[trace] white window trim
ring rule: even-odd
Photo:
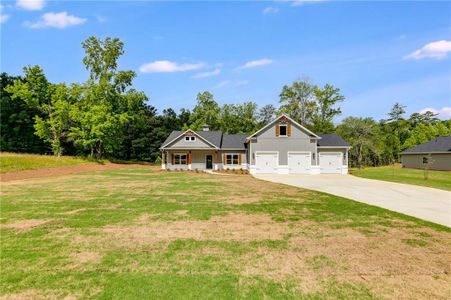
[[[238,153],[225,153],[225,162],[223,162],[224,165],[231,166],[236,166],[240,165],[239,161],[240,161],[239,157],[242,154]],[[230,155],[232,156],[231,161],[233,163],[229,164],[227,162],[227,156]],[[238,156],[237,158],[237,162],[235,165],[233,162],[233,156],[236,155]]]
[[[196,137],[194,136],[185,136],[185,142],[194,142],[196,141]]]
[[[279,137],[288,137],[288,124],[284,123],[280,123],[278,124],[279,126]],[[285,127],[285,135],[282,135],[281,132],[280,128],[282,127]]]
[[[181,166],[188,165],[188,153],[176,153],[172,154],[174,155],[174,164],[172,165],[179,165]],[[185,155],[186,157],[186,163],[184,164],[180,163],[176,164],[175,161],[176,163],[176,158],[177,154],[179,156]],[[180,157],[179,161],[181,162],[182,159]]]

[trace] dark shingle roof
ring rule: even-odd
[[[197,134],[206,140],[219,148],[220,147],[221,147],[222,136],[222,132],[220,131],[196,131]],[[172,131],[170,135],[167,138],[162,145],[163,146],[167,145],[169,143],[175,139],[179,136],[185,132],[183,131]]]
[[[246,134],[230,134],[226,135],[227,134],[223,135],[222,147],[220,148],[227,149],[245,149],[245,146],[246,138],[250,135]]]
[[[406,150],[401,154],[416,153],[420,153],[441,152],[450,152],[451,154],[451,135],[447,136],[444,136],[433,139],[428,142],[424,143],[412,148]]]
[[[173,140],[177,137],[181,135],[184,132],[180,131],[172,131],[171,133],[166,139],[163,143],[162,146],[164,146]]]
[[[320,134],[321,139],[318,139],[318,143],[317,141],[318,146],[322,147],[331,146],[337,147],[338,146],[349,147],[350,145],[343,139],[339,136],[335,134]]]
[[[221,147],[222,136],[222,132],[220,131],[196,131],[197,134],[211,143],[217,147]]]

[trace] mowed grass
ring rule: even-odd
[[[451,232],[448,228],[335,196],[257,180],[250,176],[226,176],[189,172],[162,172],[151,166],[133,169],[106,171],[51,178],[3,183],[1,202],[1,260],[0,297],[37,298],[151,299],[367,299],[394,298],[401,295],[406,298],[431,299],[446,298],[450,291]]]
[[[442,171],[428,170],[428,180],[424,180],[424,170],[413,169],[388,166],[384,166],[382,167],[372,167],[360,169],[351,169],[351,174],[360,177],[394,182],[410,184],[434,188],[451,191],[451,172],[447,171]]]
[[[74,165],[87,163],[91,163],[84,159],[75,157],[65,156],[57,157],[49,155],[45,155],[25,154],[16,153],[0,152],[0,173],[5,173],[19,171],[54,167],[58,167]]]

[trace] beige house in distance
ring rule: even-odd
[[[449,136],[443,136],[430,140],[430,141],[409,149],[401,153],[401,158],[402,166],[408,168],[423,169],[426,167],[432,170],[438,170],[451,171],[451,135]]]

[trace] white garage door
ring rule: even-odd
[[[308,173],[311,166],[311,153],[309,152],[288,152],[288,161],[289,173]]]
[[[319,162],[321,170],[321,173],[341,173],[342,163],[342,153],[339,153],[331,152],[329,153],[319,153]]]
[[[256,164],[256,171],[259,173],[275,173],[278,165],[278,152],[256,152],[255,156]]]

